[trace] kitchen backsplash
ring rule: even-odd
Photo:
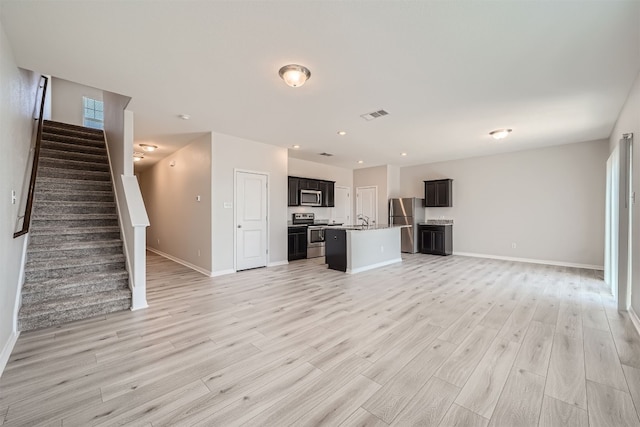
[[[333,214],[334,208],[322,207],[314,207],[300,206],[298,207],[288,207],[287,212],[287,221],[291,221],[293,213],[314,213],[316,220],[327,220],[331,221],[333,218]]]

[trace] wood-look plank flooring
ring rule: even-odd
[[[197,426],[294,426],[315,425],[340,426],[640,426],[640,339],[627,314],[619,312],[598,271],[455,256],[403,255],[403,263],[353,275],[327,270],[319,259],[298,261],[285,266],[252,270],[211,279],[152,253],[148,253],[148,310],[113,314],[22,334],[0,379],[0,426]]]

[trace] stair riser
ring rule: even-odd
[[[103,315],[114,312],[129,309],[131,306],[131,299],[121,300],[113,301],[96,306],[84,307],[77,309],[57,312],[39,316],[19,318],[19,330],[26,331],[43,328],[67,322]]]
[[[53,141],[82,146],[91,146],[101,148],[105,148],[104,140],[100,139],[96,139],[81,137],[70,135],[66,135],[47,132],[43,132],[42,139],[48,141]]]
[[[97,227],[114,226],[118,226],[118,222],[117,219],[108,219],[76,220],[66,220],[38,219],[36,218],[31,220],[31,229],[46,228],[74,228],[78,227],[85,228]]]
[[[111,181],[93,181],[83,180],[51,181],[37,178],[36,183],[36,193],[54,191],[67,191],[71,192],[80,191],[112,191]]]
[[[120,234],[117,232],[112,232],[110,233],[96,233],[74,234],[44,235],[30,235],[30,244],[34,244],[38,245],[45,244],[69,242],[73,241],[80,242],[94,241],[116,239],[120,239]]]
[[[45,292],[23,292],[22,297],[22,304],[35,304],[52,299],[84,295],[90,293],[112,291],[128,287],[128,279],[123,279],[103,283],[87,284],[78,284],[77,286],[69,287],[53,287]]]
[[[47,279],[64,278],[73,275],[95,272],[105,272],[122,270],[124,267],[124,262],[113,262],[115,263],[110,263],[94,265],[90,265],[76,266],[50,270],[41,270],[33,271],[29,270],[29,262],[25,268],[25,280],[29,282],[35,282]]]
[[[106,214],[115,212],[115,206],[113,203],[109,203],[94,205],[86,204],[88,205],[78,205],[58,204],[48,203],[43,201],[39,201],[34,204],[34,208],[36,212],[40,212],[48,216],[52,215],[79,214]],[[36,213],[33,218],[41,218]]]
[[[63,151],[48,149],[41,149],[40,154],[40,162],[44,159],[60,159],[81,161],[85,162],[100,163],[108,164],[108,157],[104,155],[81,153],[67,151]]]
[[[101,202],[113,203],[114,200],[112,192],[102,192],[90,193],[82,191],[81,193],[71,192],[37,191],[35,197],[38,202],[45,201],[60,201],[64,202],[69,201],[78,201]]]
[[[84,256],[111,255],[122,254],[122,245],[117,246],[91,248],[60,250],[28,252],[27,255],[27,261],[38,261],[52,259],[76,258]]]
[[[109,172],[99,172],[76,170],[39,167],[38,170],[38,177],[58,178],[65,179],[85,180],[104,181],[109,181],[111,177]]]
[[[51,128],[43,128],[43,137],[47,137],[51,136],[56,137],[69,137],[77,139],[82,140],[97,142],[104,142],[104,135],[85,132],[81,132],[73,130],[68,129],[49,127]]]
[[[39,167],[55,168],[74,171],[78,170],[85,171],[93,171],[110,172],[108,163],[104,162],[86,162],[67,159],[54,159],[41,157],[39,163]]]
[[[84,146],[75,144],[71,144],[53,141],[48,141],[42,140],[41,148],[49,149],[53,150],[69,152],[78,153],[84,153],[105,156],[107,152],[105,148],[101,148],[92,146]]]

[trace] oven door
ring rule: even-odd
[[[308,241],[307,250],[307,258],[321,257],[325,255],[325,237],[324,228],[320,227],[314,227],[312,226],[308,228],[307,243]]]

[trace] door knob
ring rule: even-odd
[[[242,228],[242,226],[241,225],[237,225],[237,228]]]

